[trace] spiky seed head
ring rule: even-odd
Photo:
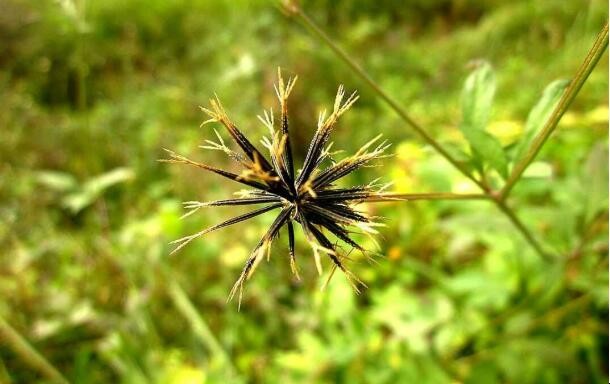
[[[278,80],[275,90],[280,106],[280,129],[276,128],[272,109],[257,117],[269,131],[271,137],[262,139],[263,146],[269,151],[269,158],[265,157],[247,138],[230,119],[217,96],[210,99],[210,108],[200,107],[209,118],[201,125],[216,122],[225,127],[230,136],[242,153],[238,153],[227,146],[219,133],[215,130],[217,142],[209,140],[201,148],[223,152],[243,168],[238,174],[219,169],[187,158],[167,149],[170,158],[161,161],[187,164],[219,175],[252,188],[237,192],[237,198],[205,202],[193,201],[184,202],[184,206],[188,211],[182,218],[189,216],[206,207],[265,204],[263,207],[173,241],[173,254],[192,241],[210,232],[247,220],[276,209],[281,209],[276,218],[250,255],[229,294],[229,301],[238,294],[240,306],[244,283],[251,277],[263,258],[270,259],[272,242],[278,237],[282,227],[288,228],[290,268],[296,278],[300,278],[296,261],[293,222],[301,227],[313,253],[314,263],[319,274],[323,274],[322,257],[327,257],[332,265],[329,275],[322,287],[326,286],[337,269],[341,270],[356,292],[366,285],[346,267],[347,254],[343,253],[338,245],[330,240],[329,236],[353,249],[365,252],[350,236],[356,231],[371,236],[377,232],[375,228],[382,225],[364,212],[357,211],[357,205],[364,202],[378,202],[385,186],[379,186],[376,179],[369,184],[349,187],[340,187],[335,184],[338,180],[382,157],[389,146],[385,141],[372,148],[380,139],[380,135],[366,143],[354,154],[326,165],[331,155],[330,135],[340,116],[349,110],[358,99],[357,93],[353,92],[346,99],[343,85],[339,86],[334,102],[332,111],[328,116],[325,110],[319,114],[317,127],[299,172],[295,174],[290,138],[288,114],[288,100],[297,80],[296,75],[285,82],[278,67]]]

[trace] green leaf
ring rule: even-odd
[[[501,176],[505,178],[508,176],[508,163],[506,155],[499,141],[492,135],[485,131],[472,131],[465,135],[471,146],[475,155],[494,169],[498,171]]]
[[[485,131],[491,111],[496,85],[495,76],[491,67],[488,62],[481,62],[478,66],[468,77],[465,82],[462,92],[462,121],[460,128],[471,148],[475,159],[484,164],[488,165],[499,172],[501,176],[506,177],[508,173],[508,163],[505,152],[498,139]]]
[[[488,122],[490,114],[496,87],[495,76],[491,67],[488,62],[482,61],[477,67],[468,77],[465,82],[462,92],[462,108],[463,120],[462,124],[466,130],[484,130]]]
[[[133,171],[128,168],[117,168],[101,175],[94,177],[86,182],[79,190],[64,197],[62,204],[74,214],[79,212],[96,201],[99,196],[108,188],[116,184],[132,179],[134,175]]]
[[[529,113],[525,126],[523,136],[516,148],[513,160],[516,162],[524,156],[531,144],[535,136],[542,128],[547,121],[569,82],[568,80],[556,80],[548,85],[543,92],[542,96]]]

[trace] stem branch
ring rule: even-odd
[[[560,120],[582,87],[601,57],[608,45],[608,23],[607,22],[597,37],[592,47],[589,51],[583,62],[577,71],[575,76],[563,94],[553,112],[540,132],[535,138],[531,146],[528,151],[524,156],[515,166],[500,194],[502,200],[506,199],[511,190],[520,178],[525,170],[535,158],[546,141],[554,131]]]
[[[37,351],[35,349],[26,339],[1,317],[0,318],[0,344],[6,344],[20,359],[34,370],[55,383],[68,384],[69,382],[46,358]]]
[[[486,194],[466,194],[444,193],[405,193],[407,194],[399,193],[381,193],[374,198],[366,199],[366,202],[384,202],[407,201],[430,200],[481,200],[491,198]]]
[[[550,262],[554,260],[554,258],[544,250],[540,244],[526,226],[521,221],[510,207],[508,207],[505,201],[498,198],[499,199],[494,199],[496,206],[504,213],[514,226],[515,226],[525,239],[545,261]]]

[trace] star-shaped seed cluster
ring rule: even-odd
[[[364,212],[359,211],[355,208],[360,203],[383,201],[382,186],[377,185],[375,180],[371,184],[348,187],[340,187],[335,184],[338,180],[382,157],[389,145],[378,136],[364,145],[354,154],[337,161],[332,158],[330,135],[339,118],[359,99],[355,92],[346,98],[343,86],[339,86],[331,113],[321,112],[317,122],[317,128],[300,169],[295,171],[290,137],[288,111],[288,98],[295,84],[297,77],[284,81],[278,68],[278,83],[275,89],[280,105],[280,122],[276,125],[272,109],[258,117],[271,133],[261,141],[268,152],[268,158],[253,145],[229,118],[218,98],[211,99],[209,108],[201,108],[211,118],[202,124],[221,123],[241,151],[237,153],[226,145],[219,133],[215,131],[218,141],[207,140],[204,148],[223,152],[242,168],[241,173],[234,173],[192,160],[166,149],[170,157],[161,161],[188,164],[217,174],[251,188],[239,192],[236,198],[204,202],[190,201],[184,203],[188,216],[204,207],[217,206],[260,205],[265,206],[171,242],[175,247],[173,254],[195,239],[215,230],[244,221],[273,210],[279,211],[276,218],[250,254],[240,274],[229,295],[230,300],[238,293],[240,302],[245,281],[249,279],[265,255],[269,260],[271,243],[279,236],[281,228],[287,227],[290,265],[293,274],[299,278],[296,260],[294,222],[300,226],[313,251],[315,263],[318,273],[322,273],[321,254],[327,255],[333,265],[327,283],[336,269],[340,269],[356,291],[365,284],[346,268],[347,254],[337,245],[339,241],[351,248],[365,253],[365,249],[352,239],[351,234],[357,232],[368,234],[376,233],[375,227],[381,225]]]

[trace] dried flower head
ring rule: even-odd
[[[242,152],[235,152],[226,145],[219,133],[215,131],[218,141],[208,141],[202,148],[223,151],[242,168],[241,173],[233,173],[194,161],[167,149],[170,158],[161,161],[187,164],[212,172],[253,189],[238,192],[237,198],[205,202],[191,201],[183,203],[188,211],[183,217],[190,215],[204,207],[266,204],[265,206],[172,242],[175,247],[173,254],[193,240],[212,231],[238,223],[273,210],[279,210],[278,215],[250,255],[229,295],[229,301],[238,292],[240,303],[244,282],[249,279],[262,259],[269,256],[271,244],[285,225],[288,234],[290,266],[293,274],[299,278],[294,247],[294,222],[300,225],[313,251],[314,259],[318,274],[322,273],[321,254],[328,256],[333,264],[327,283],[337,268],[342,271],[356,292],[365,284],[346,268],[347,254],[339,252],[339,247],[328,238],[330,234],[353,249],[366,251],[349,236],[357,230],[369,235],[376,233],[375,227],[381,225],[365,213],[355,209],[358,204],[368,201],[372,202],[385,200],[382,190],[387,186],[377,186],[374,180],[371,184],[342,188],[335,185],[336,181],[364,166],[370,165],[371,161],[385,156],[384,151],[390,146],[385,141],[379,142],[381,134],[365,144],[354,154],[339,161],[332,160],[330,135],[339,118],[359,99],[355,92],[346,98],[343,86],[339,86],[332,112],[327,116],[325,111],[320,113],[316,131],[309,146],[304,162],[300,170],[295,171],[290,139],[287,101],[296,81],[296,77],[284,81],[278,68],[278,83],[275,89],[280,105],[280,122],[277,128],[272,110],[257,118],[269,129],[270,137],[263,138],[262,143],[269,152],[269,158],[263,155],[244,135],[229,118],[217,97],[210,100],[210,108],[201,108],[210,118],[201,125],[217,121],[224,126]]]

